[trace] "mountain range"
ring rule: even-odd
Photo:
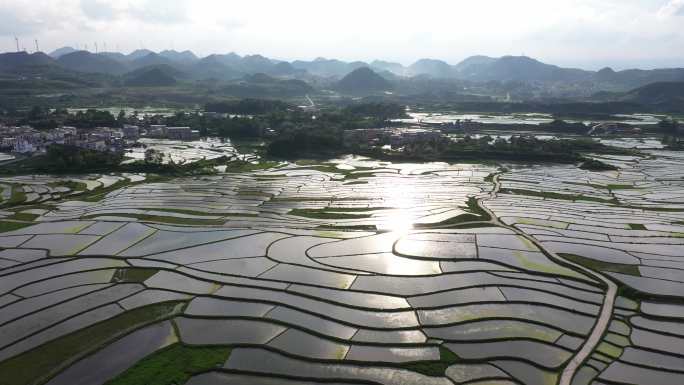
[[[576,82],[580,81],[605,83],[632,88],[660,81],[677,81],[684,80],[684,68],[649,70],[632,70],[614,71],[609,68],[593,71],[555,66],[524,56],[505,56],[497,58],[485,56],[472,56],[454,65],[435,59],[421,59],[409,66],[398,63],[377,60],[369,63],[359,61],[349,62],[333,59],[318,58],[311,61],[296,60],[291,62],[272,59],[259,55],[215,54],[202,58],[189,51],[180,52],[172,50],[168,50],[157,53],[147,50],[137,50],[127,55],[111,52],[94,54],[86,51],[78,51],[66,46],[47,55],[63,66],[83,72],[99,72],[117,75],[123,71],[132,71],[147,66],[164,64],[174,66],[197,77],[201,77],[208,73],[210,77],[217,76],[221,78],[239,78],[248,74],[263,73],[274,76],[301,76],[308,75],[329,78],[341,78],[359,68],[368,67],[379,73],[386,72],[401,77],[413,77],[423,75],[434,78],[463,80],[479,82],[496,81],[547,82]]]
[[[94,53],[69,47],[63,47],[49,54],[20,52],[0,54],[0,73],[19,76],[55,72],[85,73],[121,77],[125,84],[149,84],[172,85],[179,81],[195,81],[212,80],[233,82],[247,80],[253,75],[262,74],[273,80],[299,80],[306,84],[297,83],[295,89],[302,90],[308,87],[334,89],[351,94],[373,93],[394,90],[399,93],[452,92],[456,90],[470,90],[470,94],[478,94],[473,91],[485,87],[490,95],[495,90],[499,95],[514,94],[517,98],[564,97],[615,96],[654,83],[671,83],[684,82],[684,68],[615,71],[609,68],[596,71],[562,67],[541,62],[527,56],[506,56],[502,57],[472,56],[454,65],[435,59],[421,59],[408,66],[397,63],[379,60],[368,63],[359,61],[349,62],[333,59],[319,58],[309,61],[297,60],[290,62],[268,58],[260,55],[214,54],[200,58],[192,52],[168,50],[159,52],[141,49],[128,54],[113,52]]]

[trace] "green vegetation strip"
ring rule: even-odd
[[[171,317],[179,313],[184,302],[170,302],[136,309],[54,340],[22,354],[0,363],[0,384],[5,385],[25,385],[42,383],[72,363],[106,345],[115,339],[142,327]]]
[[[70,181],[62,181],[58,182],[48,183],[48,186],[53,187],[65,187],[75,192],[82,191],[86,191],[87,189],[87,184],[86,184],[82,182],[78,182],[69,180]]]
[[[589,171],[613,171],[618,170],[618,167],[602,162],[596,159],[590,159],[583,162],[578,168]]]
[[[563,258],[571,261],[596,271],[615,272],[635,276],[641,276],[637,265],[629,265],[599,261],[573,254],[568,254],[562,253],[558,255]]]
[[[312,160],[297,160],[295,164],[302,167],[299,169],[307,169],[314,170],[326,173],[342,174],[349,179],[353,179],[358,178],[353,175],[366,174],[363,176],[372,176],[373,167],[356,167],[350,170],[338,168],[338,165],[334,163],[322,163],[318,161]]]
[[[586,201],[603,203],[614,204],[619,203],[614,199],[605,199],[580,195],[564,194],[552,192],[527,190],[521,189],[502,189],[500,193],[504,194],[521,195],[537,197],[540,197],[548,199],[553,199],[573,201]]]
[[[103,200],[108,193],[124,188],[146,183],[155,183],[167,181],[169,178],[151,174],[148,174],[145,180],[137,182],[131,182],[127,179],[118,181],[112,185],[105,188],[101,187],[91,191],[85,191],[73,199],[76,200],[90,202],[99,202]]]
[[[144,210],[150,210],[164,212],[174,213],[188,215],[200,216],[204,216],[211,215],[207,212],[197,211],[193,210],[181,209],[157,208],[147,208]]]
[[[114,216],[128,218],[134,218],[144,222],[155,222],[180,225],[186,225],[190,226],[194,225],[203,226],[201,225],[210,226],[217,226],[222,225],[226,222],[224,220],[184,218],[173,217],[169,216],[161,216],[141,214],[132,214],[128,213],[116,214],[114,213],[106,216]],[[103,215],[84,216],[83,219],[95,219]]]
[[[684,209],[680,208],[657,207],[643,206],[638,206],[622,205],[619,207],[630,209],[659,212],[684,212]],[[684,224],[684,222],[675,222],[678,224]]]
[[[606,186],[607,189],[612,190],[623,190],[636,189],[638,188],[632,185],[622,185],[614,184],[610,184]]]
[[[155,353],[145,358],[114,379],[104,385],[167,385],[184,384],[193,376],[219,368],[228,360],[232,348],[219,346],[205,347],[189,346],[177,343]],[[452,352],[440,346],[440,361],[413,362],[397,365],[401,368],[434,377],[444,376],[447,368],[457,362],[459,358]]]
[[[224,364],[230,355],[231,349],[227,347],[193,347],[180,344],[174,344],[145,358],[114,379],[106,383],[106,385],[167,385],[184,384],[194,375],[209,371]]]
[[[0,207],[9,207],[17,205],[24,203],[26,199],[26,195],[21,185],[13,185],[12,187],[11,194],[10,198],[6,201],[4,201]]]
[[[12,231],[31,226],[34,224],[32,223],[13,222],[9,221],[0,221],[0,233],[2,233]]]
[[[116,270],[112,278],[112,282],[121,283],[141,283],[145,281],[159,271],[157,269],[143,268],[122,268]]]
[[[354,180],[362,178],[371,178],[375,176],[375,172],[358,172],[356,173],[349,173],[345,175],[345,180]]]
[[[646,225],[640,224],[634,224],[630,223],[629,226],[631,230],[649,230],[644,226]]]
[[[430,376],[437,377],[444,376],[447,368],[459,361],[459,357],[455,354],[446,348],[440,346],[440,361],[411,362],[401,365],[402,368]]]
[[[14,212],[16,213],[12,215],[5,218],[5,219],[12,220],[31,222],[35,220],[35,219],[39,217],[39,215],[21,212]]]
[[[288,212],[289,215],[297,216],[315,219],[366,219],[372,216],[368,214],[351,213],[339,212],[345,209],[335,209],[325,208],[323,209],[294,209]],[[368,211],[368,209],[364,209],[364,211]]]
[[[280,164],[279,162],[271,161],[263,161],[256,163],[245,162],[239,161],[234,161],[229,163],[228,162],[225,172],[230,173],[234,173],[249,172],[269,169],[278,167]]]
[[[351,226],[343,225],[339,226],[325,225],[323,226],[317,226],[316,229],[323,231],[378,231],[377,227],[373,225],[359,225]]]
[[[468,214],[459,215],[438,223],[428,224],[415,224],[414,228],[418,229],[427,228],[435,228],[461,226],[465,223],[472,222],[487,222],[491,220],[491,216],[485,211],[481,209],[475,197],[470,197],[468,201],[466,202]],[[475,227],[484,227],[479,224],[475,224]],[[486,228],[492,225],[487,225]]]
[[[589,183],[581,182],[564,181],[561,183],[572,185],[582,186],[586,186],[591,187],[597,189],[608,189],[608,187],[603,185]],[[529,183],[529,181],[520,181],[523,183]],[[539,182],[535,182],[535,184],[539,184]],[[508,180],[510,179],[505,179]]]

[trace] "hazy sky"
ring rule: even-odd
[[[173,49],[190,49],[200,54],[235,52],[242,55],[256,53],[285,60],[323,57],[356,60],[386,59],[407,64],[424,57],[437,58],[456,63],[469,55],[482,54],[494,56],[525,54],[553,64],[594,68],[608,65],[617,68],[633,67],[684,66],[684,0],[425,0],[415,1],[393,0],[110,0],[1,0],[0,5],[0,51],[15,51],[14,35],[19,36],[22,46],[34,51],[34,38],[39,40],[41,50],[50,51],[64,45],[93,48],[96,40],[101,50],[106,42],[108,50],[130,51],[142,47],[154,50]]]

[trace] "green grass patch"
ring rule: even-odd
[[[1,207],[10,207],[18,205],[24,203],[26,199],[26,194],[23,190],[23,187],[20,185],[12,185],[11,190],[11,194],[10,198],[2,203]]]
[[[625,336],[614,333],[607,333],[605,337],[604,338],[605,341],[609,342],[614,345],[623,348],[628,346],[631,345],[629,338],[625,337]]]
[[[184,384],[194,375],[209,371],[223,365],[227,360],[231,352],[229,347],[193,347],[180,344],[174,344],[145,358],[112,380],[107,382],[106,385],[169,385]]]
[[[344,183],[344,185],[359,185],[368,184],[368,181],[354,181],[350,182]]]
[[[619,207],[631,209],[647,211],[662,212],[684,212],[684,209],[676,208],[656,207],[642,206],[620,205]],[[684,220],[683,222],[677,222],[677,224],[684,224]]]
[[[112,278],[112,282],[121,283],[141,283],[145,281],[159,271],[157,269],[145,268],[121,268],[116,270]]]
[[[325,209],[332,212],[348,212],[352,213],[357,212],[366,212],[380,210],[391,210],[394,208],[390,207],[329,207]]]
[[[101,201],[105,198],[108,193],[133,185],[134,184],[126,180],[121,180],[106,188],[101,187],[96,189],[92,191],[85,191],[80,195],[73,199],[76,200],[95,203]]]
[[[288,212],[289,215],[297,216],[315,219],[366,219],[372,216],[368,214],[366,214],[339,212],[341,210],[325,208],[323,209],[293,209]],[[364,211],[368,211],[368,209],[364,209]]]
[[[265,147],[265,142],[261,140],[239,139],[231,139],[230,141],[233,146],[237,149],[240,154],[258,153],[263,151]]]
[[[472,222],[485,221],[482,217],[476,215],[470,214],[463,214],[448,219],[444,221],[436,223],[428,224],[414,224],[414,228],[419,229],[425,229],[446,227],[450,227],[459,226],[464,223]]]
[[[314,160],[299,160],[295,162],[296,165],[301,166],[300,169],[306,169],[315,170],[321,172],[328,173],[343,174],[347,178],[352,179],[356,178],[350,177],[351,174],[365,171],[370,171],[375,168],[369,167],[356,167],[350,170],[337,168],[338,164],[332,163],[327,163]]]
[[[324,173],[342,173],[343,170],[338,169],[335,165],[317,164],[319,165],[300,165],[305,167],[300,167],[299,170],[305,169],[308,170],[313,170],[318,171]],[[299,166],[299,161],[297,163]]]
[[[48,379],[71,364],[122,336],[142,327],[171,317],[181,312],[183,302],[169,302],[171,303],[158,304],[136,309],[54,340],[22,354],[0,363],[0,384],[5,385],[25,385],[43,383]]]
[[[12,220],[31,222],[35,220],[35,219],[39,217],[39,215],[35,214],[20,212],[15,212],[14,214],[5,218],[5,219]]]
[[[18,222],[6,221],[2,220],[4,221],[0,221],[0,233],[2,233],[12,231],[31,226],[34,224],[32,223],[26,223]]]
[[[562,253],[558,255],[563,258],[593,270],[598,271],[615,272],[635,276],[641,276],[637,265],[631,265],[612,263],[594,260],[592,259],[573,254],[568,254]]]
[[[337,202],[345,202],[362,201],[366,201],[372,199],[372,197],[357,197],[337,198],[331,197],[303,197],[281,198],[274,198],[269,201],[272,202],[328,202],[332,201]]]
[[[440,347],[440,361],[411,362],[400,365],[403,369],[409,370],[429,376],[436,377],[444,376],[447,368],[459,361],[459,357],[454,353],[444,347]]]
[[[587,278],[587,276],[579,273],[569,268],[567,268],[557,264],[551,260],[546,258],[546,262],[538,262],[526,257],[521,251],[513,251],[513,255],[521,267],[527,270],[529,270],[549,274],[564,276],[574,278],[581,280]],[[532,245],[531,249],[537,250],[536,246]],[[523,238],[524,241],[530,242]]]
[[[491,220],[491,216],[484,210],[478,205],[478,203],[477,198],[473,197],[470,197],[466,203],[467,207],[467,210],[471,212],[473,214],[481,217],[483,221],[487,221]]]
[[[316,229],[323,231],[377,231],[377,227],[373,225],[364,225],[346,226],[348,225],[336,226],[324,225],[322,226],[317,226]]]
[[[572,185],[582,186],[586,186],[591,187],[597,189],[606,189],[609,187],[602,185],[589,183],[581,182],[564,181],[561,183]],[[523,181],[523,182],[528,183],[530,182]]]
[[[415,224],[413,228],[419,229],[430,228],[453,227],[460,226],[464,223],[473,222],[486,222],[491,220],[491,216],[487,212],[480,208],[475,197],[470,197],[466,203],[467,208],[465,209],[470,213],[459,215],[438,223],[428,224]],[[481,225],[476,227],[482,227]]]
[[[544,191],[542,192],[530,190],[516,189],[503,189],[499,192],[503,194],[521,195],[545,198],[546,199],[553,199],[573,201],[584,201],[604,203],[613,204],[617,204],[617,200],[613,199],[605,199],[581,195],[565,194]]]
[[[205,216],[210,215],[209,213],[205,212],[183,209],[158,208],[148,208],[144,210],[147,210],[174,213],[186,215]]]
[[[612,190],[625,190],[636,189],[638,188],[632,185],[624,185],[614,184],[610,184],[606,186],[607,189]]]
[[[252,218],[260,216],[258,214],[246,213],[226,213],[228,214],[224,214],[228,217],[237,217]]]
[[[224,220],[185,218],[181,218],[169,216],[163,216],[140,214],[136,214],[124,213],[120,214],[113,213],[105,216],[113,216],[129,218],[134,218],[144,222],[154,222],[179,225],[186,225],[191,226],[195,225],[200,226],[204,225],[207,226],[219,226],[225,224]],[[95,219],[103,215],[84,216],[83,219]]]
[[[230,173],[235,173],[250,172],[275,168],[281,163],[272,161],[264,161],[256,163],[247,162],[241,161],[234,161],[227,164],[225,172]]]
[[[65,187],[75,192],[82,191],[86,191],[87,189],[87,184],[86,184],[82,182],[78,182],[69,180],[67,181],[62,181],[50,183],[48,183],[48,186],[53,187]]]
[[[499,227],[495,225],[490,223],[466,223],[464,224],[451,226],[450,228],[453,229],[471,229],[482,228]]]
[[[328,166],[332,166],[332,164],[321,162],[320,160],[312,159],[299,159],[294,162],[295,165],[300,166],[317,166],[321,165]]]
[[[145,180],[136,182],[132,182],[126,179],[121,180],[106,188],[102,187],[96,189],[92,191],[85,191],[79,195],[71,199],[88,202],[94,203],[102,201],[109,193],[120,189],[146,183],[157,183],[169,181],[171,178],[148,173]]]
[[[616,359],[622,355],[623,349],[610,343],[606,342],[601,342],[596,349],[599,352],[614,359]]]
[[[582,163],[578,168],[589,171],[594,171],[598,172],[603,171],[614,171],[619,169],[619,168],[610,164],[600,161],[596,159],[588,159]]]
[[[646,225],[640,224],[636,224],[630,223],[629,226],[631,230],[649,230],[644,226]]]
[[[9,209],[10,211],[19,212],[34,209],[51,211],[57,208],[56,207],[56,206],[46,203],[37,203],[39,204],[23,205],[21,207]]]
[[[273,194],[260,191],[256,190],[242,190],[242,189],[237,192],[238,197],[239,196],[250,196],[266,198],[272,198]]]
[[[345,176],[345,180],[353,180],[363,178],[371,178],[375,176],[375,172],[357,172],[355,173],[347,173]],[[353,170],[356,171],[358,170]]]

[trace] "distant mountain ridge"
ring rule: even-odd
[[[53,58],[57,59],[62,56],[71,53],[78,51],[72,47],[68,47],[63,47],[51,52],[48,55]]]
[[[47,66],[54,64],[54,59],[41,52],[29,54],[25,52],[13,52],[11,53],[0,54],[0,70],[16,70],[24,67]]]
[[[611,98],[613,99],[644,104],[656,105],[661,104],[677,104],[683,107],[684,103],[684,81],[678,82],[658,82],[649,84],[632,90],[616,97]]]
[[[387,81],[396,82],[406,79],[448,79],[454,81],[484,83],[489,82],[539,84],[551,88],[558,84],[590,90],[589,95],[600,91],[623,92],[657,82],[684,82],[684,68],[615,71],[609,68],[593,71],[555,66],[524,56],[506,56],[497,58],[479,55],[469,57],[454,65],[435,59],[421,59],[408,66],[397,63],[379,60],[368,63],[359,61],[348,62],[335,59],[317,58],[311,61],[297,60],[291,62],[273,59],[261,55],[215,54],[200,58],[192,52],[168,50],[157,53],[144,49],[137,50],[129,54],[114,52],[95,53],[63,47],[46,55],[42,53],[29,54],[25,52],[0,54],[0,71],[8,72],[34,71],[39,67],[59,67],[64,70],[86,73],[97,73],[117,76],[148,67],[168,66],[186,74],[189,79],[204,80],[208,79],[227,80],[236,80],[259,73],[278,78],[296,79],[323,84],[334,84],[360,68],[368,68]],[[378,79],[366,73],[368,80],[380,83]]]
[[[393,87],[391,83],[368,67],[361,67],[348,74],[336,84],[336,89],[345,93],[352,94],[363,94],[387,91],[391,90]]]
[[[120,75],[128,72],[128,67],[124,64],[107,56],[91,53],[87,51],[76,51],[71,53],[61,56],[55,61],[57,65],[70,70],[87,73],[100,73],[116,75]]]
[[[129,73],[125,76],[124,83],[125,85],[133,87],[164,87],[176,85],[177,81],[176,77],[181,75],[177,71],[170,67],[163,65],[159,65],[161,66],[147,67]]]

